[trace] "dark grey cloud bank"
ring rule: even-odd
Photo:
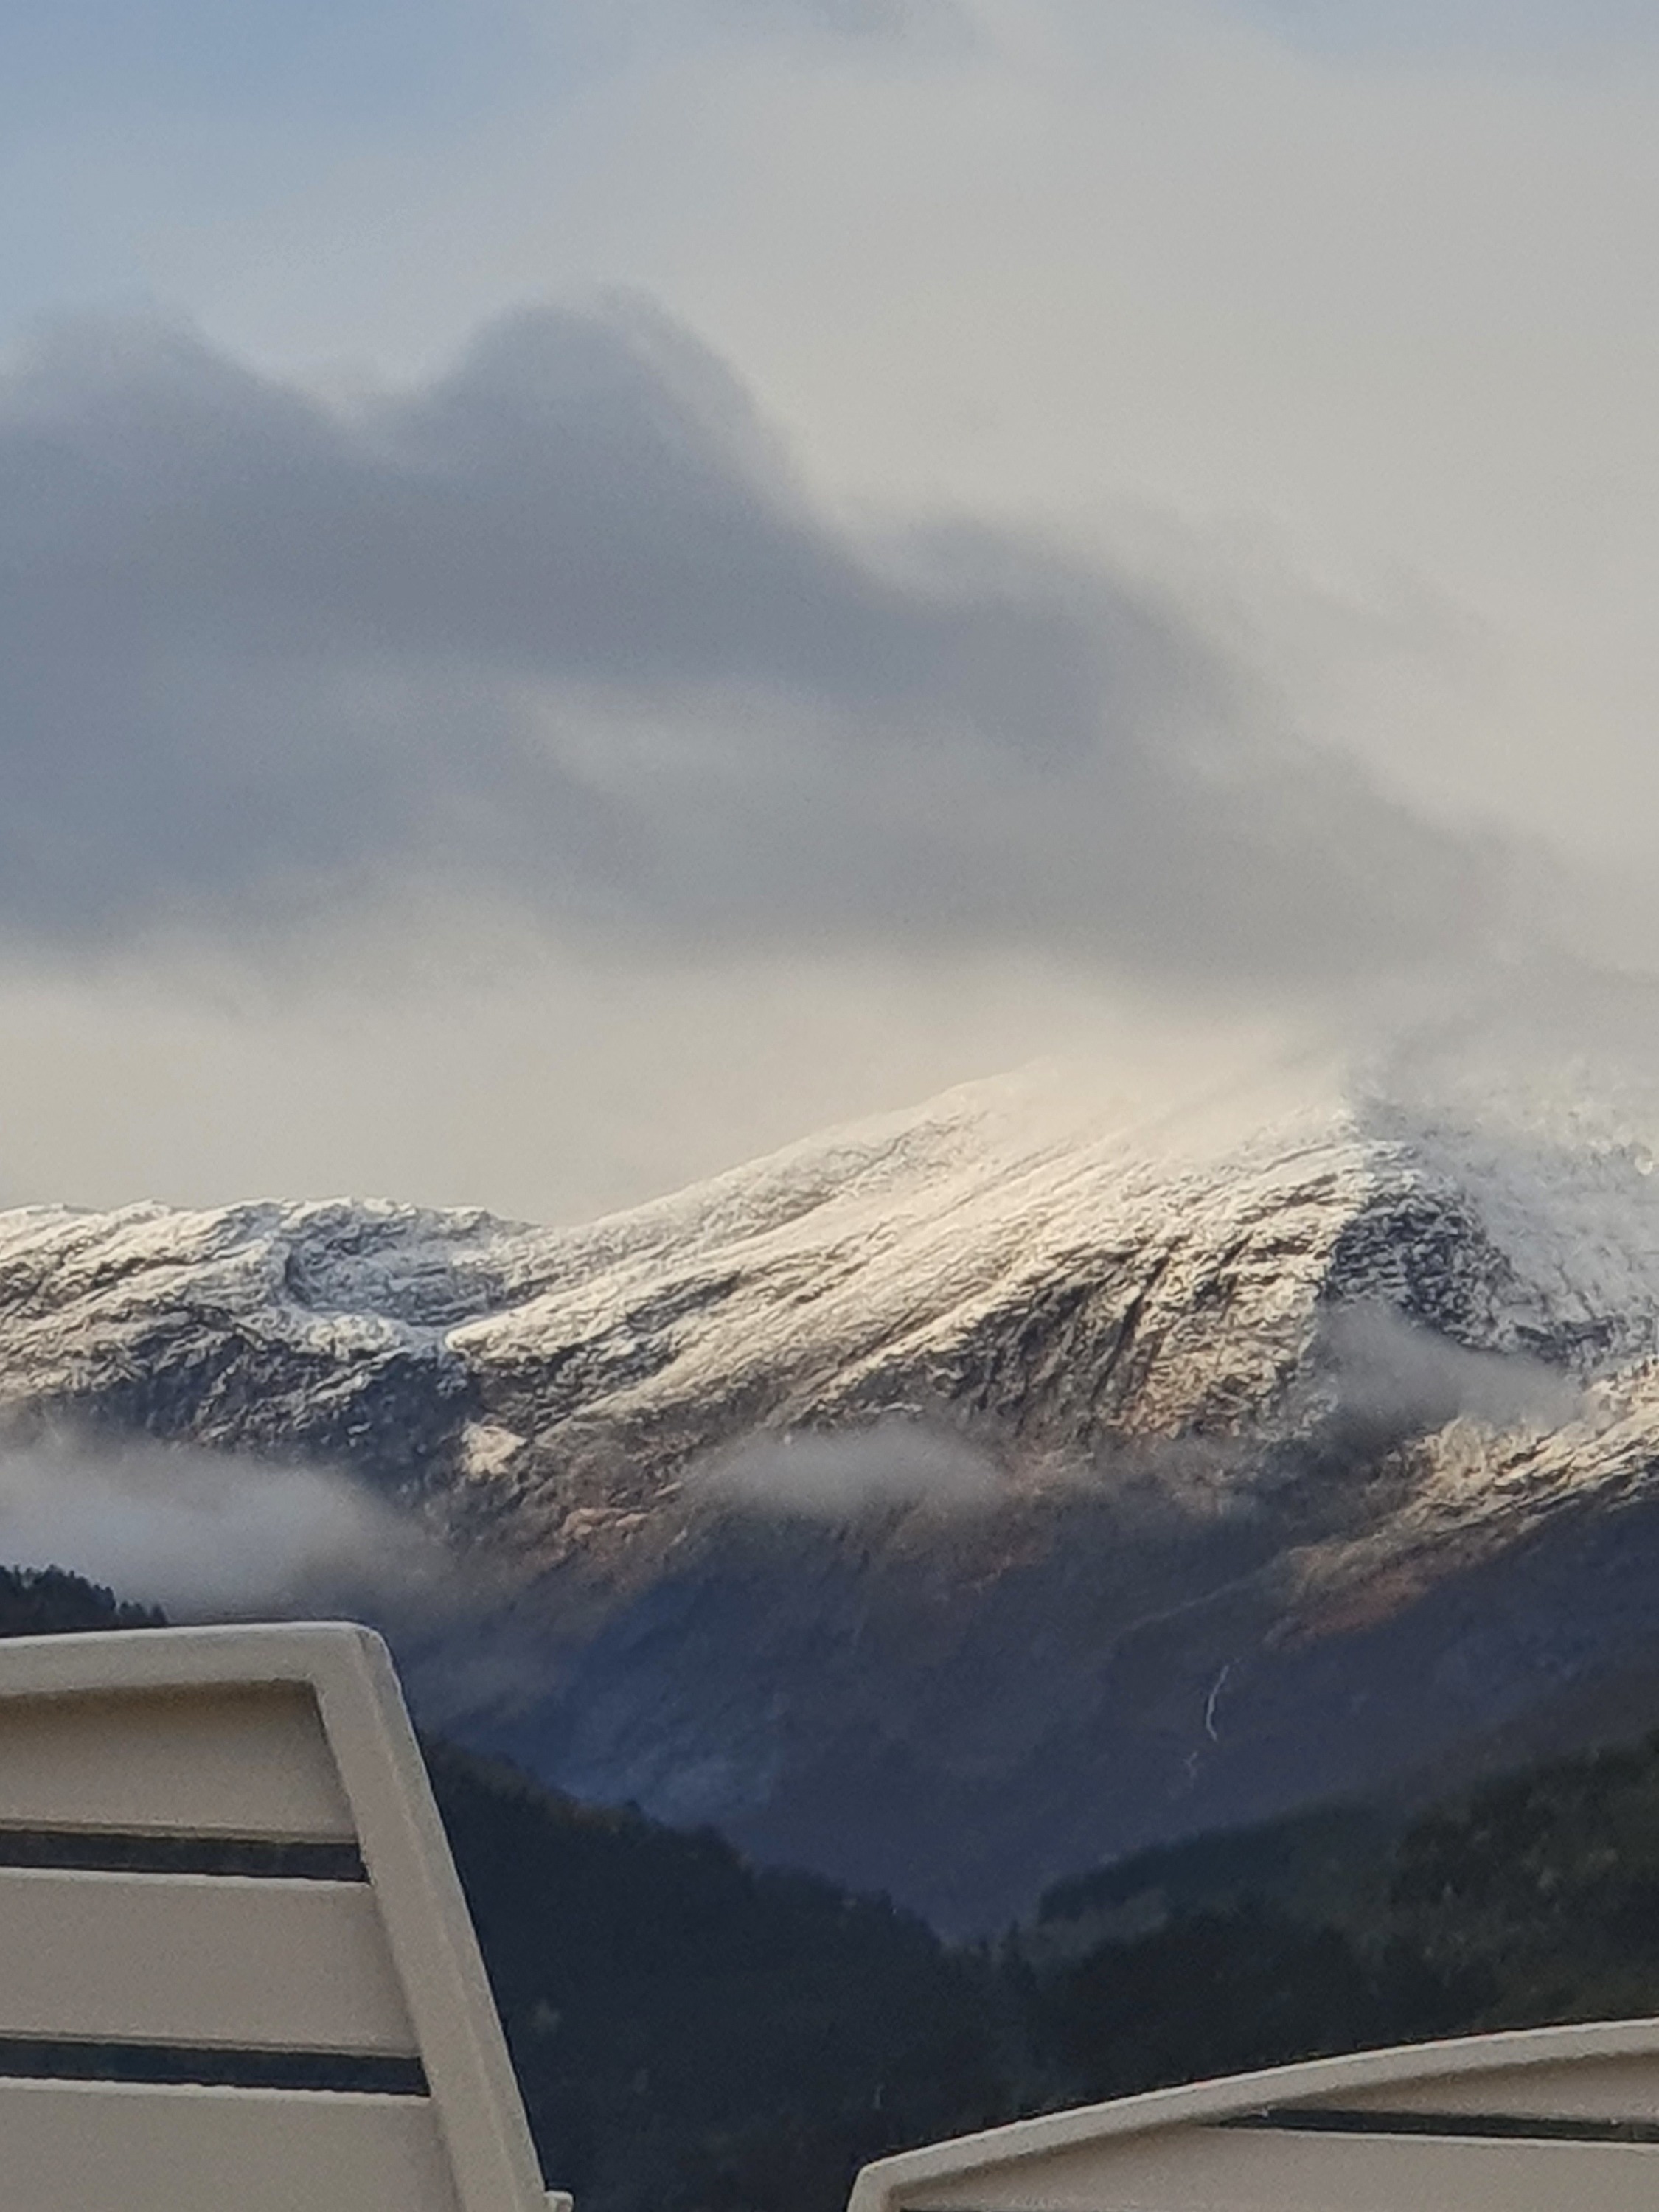
[[[454,368],[422,387],[345,413],[251,373],[185,333],[146,325],[77,326],[45,340],[0,388],[0,653],[4,672],[0,926],[17,939],[106,937],[155,923],[265,927],[298,911],[428,883],[520,899],[561,927],[697,945],[951,944],[1047,948],[1146,973],[1319,981],[1446,954],[1479,933],[1488,895],[1482,857],[1383,800],[1352,768],[1280,732],[1188,619],[1144,588],[982,529],[860,535],[813,504],[724,368],[647,307],[526,313],[486,331]]]

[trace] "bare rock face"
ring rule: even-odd
[[[1012,1079],[817,1139],[629,1213],[563,1232],[379,1204],[268,1204],[204,1212],[27,1209],[0,1216],[0,1413],[21,1433],[44,1421],[349,1466],[496,1567],[495,1612],[436,1632],[410,1655],[446,1717],[574,1790],[724,1827],[752,1850],[893,1890],[954,1928],[993,1924],[1049,1879],[1120,1849],[1390,1776],[1617,1662],[1659,1626],[1659,1191],[1638,1146],[1509,1121],[1501,1133],[1352,1095],[1290,1109],[1244,1101],[1154,1128],[1123,1126]]]

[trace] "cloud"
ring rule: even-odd
[[[1319,52],[1361,57],[1443,57],[1449,52],[1495,58],[1559,58],[1587,50],[1597,53],[1654,43],[1656,27],[1650,0],[1242,0],[1244,12],[1263,20],[1291,40]]]
[[[720,14],[740,27],[755,31],[773,23],[781,27],[805,27],[843,37],[908,41],[944,40],[953,45],[971,36],[974,24],[964,0],[715,0]]]
[[[1339,1309],[1330,1316],[1324,1340],[1343,1416],[1369,1431],[1414,1432],[1437,1430],[1460,1416],[1498,1429],[1531,1423],[1552,1428],[1574,1419],[1583,1409],[1583,1395],[1562,1372],[1523,1355],[1471,1350],[1380,1304],[1361,1304]]]
[[[361,1483],[333,1470],[135,1441],[118,1444],[60,1435],[0,1449],[0,1559],[16,1565],[62,1566],[109,1586],[124,1598],[157,1603],[179,1620],[386,1610],[416,1600],[426,1611],[442,1596],[451,1566],[435,1540]]]
[[[677,947],[990,945],[1057,952],[1141,975],[1325,981],[1448,954],[1480,928],[1492,890],[1489,859],[1382,798],[1357,769],[1282,731],[1191,620],[1138,583],[983,527],[856,532],[814,502],[725,367],[647,306],[525,313],[488,329],[452,370],[347,413],[242,368],[187,332],[149,325],[76,325],[43,342],[0,390],[0,655],[8,671],[0,923],[16,937],[112,939],[143,925],[253,926],[434,880],[519,901],[559,929]]]
[[[746,1510],[808,1520],[844,1522],[871,1514],[923,1508],[945,1513],[981,1510],[999,1504],[1006,1488],[994,1464],[961,1439],[909,1421],[890,1418],[858,1431],[833,1434],[810,1432],[752,1437],[704,1468],[698,1479],[706,1493]]]
[[[10,8],[0,20],[0,109],[11,131],[39,131],[56,112],[82,118],[94,112],[119,125],[161,116],[177,128],[206,112],[235,115],[246,131],[286,113],[308,131],[348,116],[359,130],[440,123],[466,98],[504,76],[530,46],[509,1],[498,0],[341,0],[328,8],[302,3],[275,18],[259,8],[214,6],[201,0],[150,0],[139,10],[118,0],[88,0],[72,22],[51,8]]]

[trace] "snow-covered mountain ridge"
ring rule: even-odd
[[[1070,1103],[1056,1086],[1011,1079],[815,1139],[633,1212],[564,1231],[381,1204],[268,1204],[203,1212],[27,1208],[0,1215],[0,1410],[20,1431],[45,1419],[347,1463],[512,1565],[520,1663],[516,1698],[477,1716],[477,1728],[573,1786],[723,1824],[756,1847],[886,1883],[968,1921],[1107,1849],[1269,1804],[1518,1710],[1659,1625],[1659,1580],[1585,1613],[1584,1547],[1644,1525],[1659,1460],[1659,1182],[1639,1142],[1428,1114],[1359,1092],[1293,1103],[1240,1097],[1151,1126]],[[1557,1571],[1560,1591],[1536,1601],[1524,1668],[1435,1620],[1478,1590]],[[857,1498],[884,1512],[825,1511],[781,1439],[826,1433],[862,1438]],[[900,1424],[994,1472],[975,1492],[881,1487],[881,1455],[906,1456]],[[735,1450],[765,1464],[737,1503],[720,1474]],[[1376,1707],[1368,1747],[1338,1716],[1356,1695]],[[975,1868],[942,1863],[963,1822],[975,1824]],[[1451,1684],[1425,1719],[1420,1692]]]
[[[643,1450],[657,1475],[743,1428],[838,1421],[896,1409],[987,1422],[1008,1444],[1080,1455],[1121,1437],[1298,1434],[1322,1407],[1332,1311],[1382,1306],[1469,1351],[1534,1358],[1583,1381],[1626,1375],[1659,1347],[1659,1190],[1640,1152],[1483,1145],[1468,1132],[1407,1127],[1395,1109],[1341,1101],[1245,1130],[1102,1128],[1013,1081],[966,1088],[921,1110],[832,1133],[631,1212],[566,1232],[383,1204],[266,1204],[191,1212],[143,1205],[102,1215],[44,1206],[0,1213],[0,1404],[124,1418],[202,1442],[366,1452],[380,1474],[410,1480],[469,1447],[526,1494],[553,1498],[574,1468]],[[422,1400],[423,1416],[402,1450],[373,1413],[377,1391]]]

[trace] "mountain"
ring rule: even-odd
[[[888,1891],[956,1930],[996,1925],[1058,1876],[1131,1850],[1422,1771],[1616,1674],[1659,1633],[1659,1193],[1641,1143],[1583,1111],[1429,1106],[1373,1085],[1233,1097],[1149,1124],[1016,1078],[819,1138],[633,1212],[566,1231],[386,1205],[270,1203],[205,1212],[26,1208],[0,1217],[0,1411],[18,1438],[47,1424],[329,1462],[356,1470],[432,1525],[479,1571],[487,1602],[401,1636],[419,1696],[453,1729],[580,1796],[720,1828],[753,1855]]]

